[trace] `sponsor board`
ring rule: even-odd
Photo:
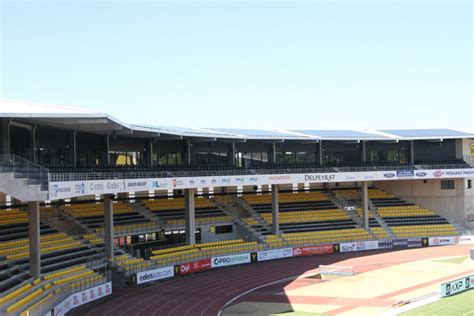
[[[334,245],[330,244],[327,245],[311,246],[293,248],[293,256],[307,256],[321,254],[329,254],[334,253]]]
[[[457,237],[430,237],[429,240],[429,246],[434,246],[453,245],[459,243],[460,239],[460,238],[456,236]]]
[[[329,182],[333,181],[336,177],[336,174],[315,174],[313,175],[304,175],[305,182]]]
[[[437,170],[437,171],[432,172],[433,177],[438,178],[442,177],[445,173],[445,172],[441,170]]]
[[[282,249],[278,249],[265,251],[261,251],[257,252],[257,259],[260,263],[260,261],[265,261],[283,258],[293,257],[293,249],[291,248],[284,248]]]
[[[374,250],[379,249],[379,241],[360,241],[362,242],[342,243],[340,245],[340,252],[351,252],[369,250]]]
[[[396,238],[398,239],[393,239],[379,240],[378,243],[378,249],[398,249],[415,248],[422,247],[423,245],[422,238]]]
[[[474,170],[465,169],[463,170],[446,170],[444,174],[447,177],[474,177]]]
[[[137,273],[136,278],[136,284],[141,284],[154,281],[172,277],[174,276],[174,267],[172,266],[168,266],[170,267],[166,267]]]
[[[471,276],[466,276],[462,278],[458,279],[445,283],[441,284],[440,289],[440,296],[442,297],[446,297],[460,293],[467,290],[472,289],[474,288],[474,275],[469,275]]]
[[[325,173],[297,174],[253,175],[255,176],[225,176],[203,177],[158,178],[128,179],[94,180],[88,181],[70,181],[50,182],[49,187],[49,199],[54,200],[86,195],[105,194],[114,194],[127,192],[148,191],[163,189],[169,190],[174,189],[180,189],[195,188],[200,189],[205,187],[226,186],[236,186],[270,184],[322,183],[354,181],[377,180],[384,180],[388,181],[401,178],[420,177],[425,179],[442,178],[453,178],[474,177],[474,170],[470,169],[457,169],[455,170],[417,170],[416,175],[414,170],[398,170],[397,172],[381,171],[355,172]]]
[[[462,244],[474,244],[474,235],[469,235],[471,236],[460,236],[459,238],[459,242],[457,243]]]
[[[413,177],[414,175],[414,170],[397,170],[396,174],[398,178],[407,177]]]
[[[228,266],[242,264],[249,263],[251,262],[251,258],[250,253],[246,253],[244,254],[231,255],[225,256],[215,257],[211,258],[211,267],[214,268]]]
[[[184,275],[193,273],[201,271],[210,270],[211,268],[211,259],[207,258],[209,259],[204,259],[179,265],[177,266],[178,270],[176,274]]]
[[[375,250],[379,249],[378,242],[378,240],[374,240],[376,241],[366,241],[365,244],[365,249],[368,250]]]
[[[53,309],[55,316],[63,316],[67,314],[70,310],[74,308],[93,301],[99,299],[112,293],[112,285],[111,281],[106,283],[102,284],[80,292],[71,295],[59,304]]]
[[[357,246],[355,242],[351,242],[353,243],[341,243],[340,246],[340,252],[343,253],[348,252],[352,252],[357,251]]]

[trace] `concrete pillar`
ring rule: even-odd
[[[369,219],[368,206],[369,202],[368,193],[368,184],[367,180],[362,182],[361,193],[361,201],[362,211],[363,227],[366,229],[370,228],[369,227]]]
[[[110,166],[110,135],[105,135],[104,138],[104,149],[105,153],[104,157],[104,161],[103,163],[108,166],[109,164]]]
[[[32,126],[30,134],[31,135],[31,139],[30,143],[31,147],[31,160],[36,163],[37,159],[36,150],[36,134],[37,126],[35,125],[33,126]]]
[[[277,236],[280,235],[279,226],[279,185],[274,184],[273,186],[272,184],[272,233]]]
[[[415,159],[414,146],[414,141],[412,140],[410,140],[410,163],[413,164],[415,163]]]
[[[195,202],[194,197],[195,189],[185,189],[185,198],[184,196],[185,202],[185,221],[186,243],[191,245],[196,243],[195,234],[196,227],[195,226]]]
[[[107,260],[112,260],[114,256],[114,233],[113,210],[113,206],[112,195],[103,195],[104,203],[104,231],[105,253]]]
[[[73,167],[77,167],[77,143],[76,141],[77,131],[73,131],[71,134],[71,140],[70,138],[71,148],[71,162]]]
[[[366,156],[366,141],[361,141],[361,159],[364,163],[365,162],[367,161]]]
[[[232,166],[235,166],[236,163],[235,158],[236,151],[235,142],[233,142],[229,144],[228,157],[228,164]]]
[[[10,120],[8,119],[0,119],[1,141],[0,153],[3,154],[10,154]]]
[[[324,165],[323,158],[322,144],[322,140],[320,140],[319,143],[319,153],[318,151],[319,157],[319,165],[322,166]]]
[[[37,279],[41,277],[41,256],[40,252],[41,248],[40,241],[40,209],[39,202],[32,201],[28,203],[29,227],[29,255],[30,273],[33,279]]]
[[[148,159],[147,163],[148,167],[152,168],[154,166],[153,155],[153,142],[151,141],[149,141],[148,146],[148,154],[147,159]]]
[[[270,154],[271,154],[269,158],[270,159],[270,163],[275,164],[276,162],[276,142],[275,144],[274,142],[270,144]]]
[[[187,165],[191,165],[191,141],[187,140],[189,141],[186,141],[186,163]]]

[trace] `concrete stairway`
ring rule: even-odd
[[[240,208],[240,214],[246,217],[250,217],[254,219],[258,224],[258,226],[254,226],[252,227],[244,222],[243,220],[238,219],[238,222],[242,225],[255,236],[257,241],[264,242],[265,240],[265,236],[271,234],[272,228],[251,206],[242,199],[235,197],[234,199],[236,208]]]
[[[377,208],[372,204],[373,203],[369,201],[369,212],[371,212],[376,220],[379,224],[380,226],[384,228],[390,238],[397,238],[392,230],[379,214],[378,215]]]

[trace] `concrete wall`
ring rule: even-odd
[[[232,233],[222,234],[216,234],[213,232],[211,232],[211,227],[215,225],[198,225],[201,229],[201,241],[202,243],[218,241],[223,240],[228,240],[235,239],[237,238],[237,234],[235,225],[232,225],[233,229]]]
[[[374,186],[378,188],[393,194],[402,199],[432,210],[453,222],[460,224],[469,228],[474,228],[474,189],[466,189],[466,179],[455,179],[455,189],[451,190],[441,190],[441,180],[420,180],[386,181],[374,182]]]

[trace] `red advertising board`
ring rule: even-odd
[[[321,254],[330,254],[334,252],[334,249],[332,244],[328,245],[310,246],[293,248],[293,256],[305,256]]]
[[[211,268],[211,260],[210,258],[208,259],[204,259],[179,265],[179,273],[180,275],[184,275],[197,272],[199,271],[210,270]]]

